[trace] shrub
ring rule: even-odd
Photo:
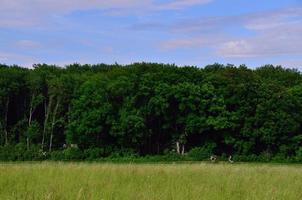
[[[0,160],[5,161],[12,161],[16,160],[16,158],[14,146],[8,145],[4,146],[0,146]]]
[[[85,159],[90,160],[98,159],[102,157],[104,157],[104,149],[102,148],[91,148],[84,150],[84,155]]]
[[[65,159],[66,160],[82,160],[84,157],[84,155],[82,151],[78,148],[70,148],[66,149],[63,151]]]
[[[12,145],[8,145],[1,147],[0,148],[0,160],[5,161],[22,161],[41,160],[46,159],[47,157],[43,155],[41,151],[39,146],[33,146],[32,144],[28,150],[25,144],[20,143],[14,146]]]
[[[209,144],[201,147],[196,147],[192,149],[188,152],[188,157],[192,159],[193,160],[198,160],[196,161],[204,160],[208,159],[214,152],[214,150],[216,147],[216,145],[212,143]]]
[[[52,151],[50,154],[50,159],[55,161],[64,160],[65,160],[65,156],[63,151]]]
[[[300,147],[296,152],[295,161],[298,162],[302,162],[302,147]]]
[[[264,161],[261,159],[263,159],[262,157],[254,154],[250,154],[252,155],[235,155],[233,156],[233,160],[239,162],[259,162]]]
[[[120,149],[122,150],[113,151],[110,155],[109,157],[112,158],[136,158],[140,156],[132,149]]]
[[[271,161],[273,156],[271,152],[267,151],[262,152],[259,156],[259,161],[267,162]]]

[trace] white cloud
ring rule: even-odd
[[[297,21],[301,21],[301,19],[294,18],[297,17],[301,17],[302,15],[302,7],[297,7],[295,8],[291,8],[280,10],[268,12],[256,13],[249,15],[245,16],[244,25],[247,29],[258,30],[263,30],[275,28],[288,24],[288,22],[292,23]]]
[[[166,3],[160,4],[156,6],[157,9],[170,10],[175,10],[182,9],[186,7],[190,7],[192,6],[206,4],[212,2],[212,0],[175,0],[168,3]]]
[[[171,49],[182,48],[186,48],[199,47],[203,45],[203,41],[198,38],[194,39],[174,39],[162,42],[160,46],[166,49]]]
[[[44,25],[49,22],[49,18],[59,15],[63,15],[69,13],[73,11],[81,10],[98,9],[133,9],[148,6],[151,0],[109,0],[111,1],[103,0],[1,0],[0,13],[0,26],[17,27],[31,26],[38,25]]]
[[[14,65],[12,64],[21,65],[25,67],[32,67],[33,62],[34,63],[38,63],[38,61],[34,58],[30,56],[21,54],[5,52],[0,52],[0,63],[4,63],[12,65]]]
[[[206,47],[224,42],[226,38],[222,35],[218,34],[214,35],[204,34],[202,35],[197,36],[199,37],[193,37],[177,38],[164,41],[160,44],[160,47],[166,49],[188,48],[201,48]]]
[[[274,64],[276,65],[280,65],[288,68],[297,68],[301,70],[302,68],[302,60],[283,60],[285,61],[281,61]]]
[[[28,48],[32,49],[33,48],[37,48],[41,47],[41,44],[37,42],[30,40],[29,40],[23,39],[25,40],[20,40],[15,43],[16,47],[21,48]]]
[[[67,14],[74,11],[97,10],[101,10],[108,14],[109,13],[125,13],[129,14],[155,12],[163,10],[168,10],[183,9],[187,7],[204,4],[214,0],[174,0],[164,3],[158,3],[158,1],[152,0],[0,0],[0,27],[16,27],[33,26],[38,24],[42,25],[46,23],[48,18],[54,16]]]
[[[178,48],[206,48],[214,50],[217,56],[225,58],[245,58],[267,56],[275,56],[298,55],[302,55],[302,7],[290,8],[279,10],[244,14],[236,16],[207,17],[194,19],[187,19],[171,24],[153,24],[153,28],[160,31],[167,31],[174,34],[173,38],[162,42],[160,47],[173,49]],[[134,27],[141,30],[149,28],[142,25]]]
[[[247,29],[254,32],[256,34],[253,36],[245,37],[235,40],[230,40],[223,43],[218,49],[219,54],[225,57],[249,57],[270,56],[293,55],[297,55],[302,54],[302,42],[301,38],[302,32],[302,11],[301,7],[296,9],[292,9],[280,11],[253,17],[246,21],[244,25]]]

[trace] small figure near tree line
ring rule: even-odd
[[[215,155],[211,155],[210,158],[211,163],[212,162],[216,162],[218,157]],[[232,161],[232,156],[230,155],[228,159],[229,164],[230,163],[234,163],[233,159]]]
[[[76,144],[63,144],[62,148],[63,146],[63,149],[72,148],[78,148],[78,145]]]
[[[210,158],[211,163],[212,162],[216,162],[217,158],[217,156],[215,155],[211,155]]]
[[[230,155],[228,159],[229,163],[234,163],[233,159],[232,161],[232,156]]]

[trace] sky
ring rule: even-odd
[[[296,68],[302,70],[302,0],[150,0],[0,0],[0,63],[20,65],[24,67],[30,67],[34,64],[40,63],[55,64],[61,66],[74,63],[88,64],[105,63],[114,63],[127,64],[135,62],[152,62],[176,64],[180,66],[189,65],[202,67],[208,64],[218,63],[239,65],[244,64],[252,68],[268,64],[280,65],[290,68]]]

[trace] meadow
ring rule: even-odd
[[[302,199],[302,166],[296,165],[254,164],[230,164],[226,163],[214,164],[210,163],[170,164],[123,164],[101,163],[73,163],[51,162],[30,162],[26,163],[0,163],[0,199],[6,200],[17,199],[26,199],[31,200],[38,199],[61,200],[84,199],[106,200],[115,199],[119,200],[128,199],[134,200],[137,199],[141,200],[148,199],[157,200],[169,199],[173,200],[196,199],[262,199],[284,199],[288,200],[293,199]]]

